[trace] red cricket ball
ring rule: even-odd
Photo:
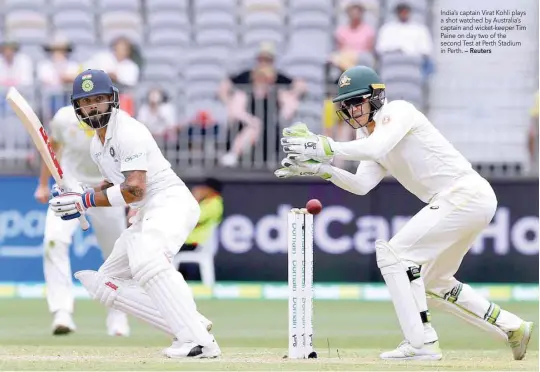
[[[321,212],[322,208],[322,203],[317,199],[311,199],[306,203],[306,207],[307,211],[311,214],[316,215]]]

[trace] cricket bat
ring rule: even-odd
[[[65,178],[63,171],[57,159],[49,140],[47,133],[39,119],[27,101],[18,91],[15,87],[10,87],[7,94],[6,99],[30,135],[43,160],[59,187],[63,189],[75,190],[78,185],[73,185],[72,181]],[[84,215],[80,215],[79,219],[82,230],[88,230],[90,226]]]

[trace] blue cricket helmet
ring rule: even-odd
[[[111,79],[107,73],[101,70],[88,69],[79,74],[75,79],[73,83],[73,90],[71,98],[71,102],[79,119],[94,129],[98,129],[104,127],[108,124],[113,108],[119,109],[119,91],[113,84]],[[109,107],[106,112],[100,112],[96,110],[89,113],[83,112],[78,101],[83,98],[93,97],[100,95],[112,95],[112,100],[106,103],[109,103]]]

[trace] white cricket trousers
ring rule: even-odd
[[[72,274],[69,253],[69,248],[72,242],[75,231],[80,228],[78,219],[65,221],[55,215],[52,209],[47,210],[44,238],[44,253],[43,264],[49,310],[53,313],[60,310],[72,313],[74,305],[74,298],[72,286]],[[105,208],[91,208],[87,212],[104,259],[108,257],[112,251],[116,241],[127,226],[125,211],[124,207],[109,207]]]
[[[478,175],[472,175],[461,178],[451,189],[438,195],[426,206],[420,211],[391,239],[389,243],[402,260],[422,265],[421,272],[427,291],[443,294],[452,289],[459,282],[453,277],[459,268],[463,258],[479,235],[488,225],[496,212],[497,200],[491,185],[484,179]]]

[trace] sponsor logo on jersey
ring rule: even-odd
[[[141,152],[127,157],[124,159],[124,162],[129,162],[142,156],[143,153]]]

